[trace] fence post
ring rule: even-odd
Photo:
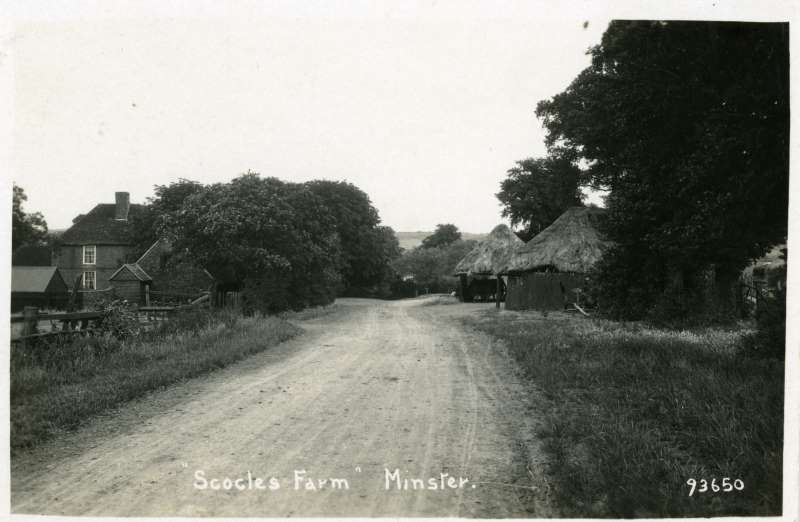
[[[30,335],[35,334],[37,329],[38,315],[38,307],[25,306],[23,312],[23,319],[24,321],[22,335]]]

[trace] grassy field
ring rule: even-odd
[[[549,473],[553,481],[555,498],[565,516],[619,517],[644,516],[777,515],[781,514],[783,405],[783,365],[781,361],[746,357],[736,348],[743,332],[717,329],[677,332],[651,329],[639,324],[624,324],[557,314],[486,311],[463,320],[501,341],[526,372],[542,399],[543,428],[539,434],[550,457]],[[740,478],[745,488],[728,492],[711,490],[727,477],[730,482]],[[696,491],[690,496],[689,478],[697,481]],[[707,481],[708,492],[701,492],[703,479]]]
[[[110,338],[84,338],[72,343],[24,349],[13,347],[11,355],[11,449],[33,446],[63,430],[74,428],[91,416],[157,389],[227,365],[254,353],[262,351],[299,333],[299,328],[280,318],[245,318],[227,314],[193,327],[193,318],[175,320],[173,327],[179,326],[178,332],[169,333],[170,326],[146,339],[131,339],[120,342]]]

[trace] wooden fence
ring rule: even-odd
[[[180,293],[172,292],[148,291],[147,307],[156,307],[175,306],[184,305],[192,302],[198,298],[198,293]]]
[[[98,311],[43,313],[36,307],[25,307],[22,314],[12,314],[10,318],[11,328],[11,342],[21,342],[27,340],[77,336],[87,336],[100,335],[106,331],[102,324],[108,313],[102,310]],[[160,321],[168,320],[169,316],[182,310],[206,306],[210,304],[210,295],[206,294],[195,299],[191,303],[177,306],[142,306],[135,309],[142,323],[155,324]]]
[[[765,282],[756,280],[754,281],[747,281],[741,280],[739,284],[737,295],[738,303],[739,308],[744,316],[750,316],[754,314],[758,311],[771,313],[779,308],[777,305],[775,291],[768,286]]]
[[[25,307],[22,314],[12,315],[10,319],[12,341],[16,341],[36,338],[59,337],[80,335],[93,335],[100,330],[99,325],[106,316],[106,311],[92,311],[61,313],[40,313],[37,307]]]

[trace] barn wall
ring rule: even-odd
[[[458,299],[462,302],[470,302],[473,297],[469,294],[468,287],[468,282],[466,274],[458,274],[459,281],[458,290]]]
[[[79,308],[91,309],[98,306],[103,306],[113,300],[117,299],[117,293],[115,287],[110,287],[105,290],[79,290],[76,300],[76,303]]]
[[[55,292],[51,293],[39,292],[11,292],[11,312],[18,312],[23,310],[25,306],[34,306],[42,310],[65,310],[68,302],[68,294],[65,292]]]
[[[60,274],[58,269],[54,274],[45,290],[45,293],[50,294],[68,294],[69,288]]]
[[[469,293],[474,301],[476,297],[481,301],[485,301],[489,299],[489,297],[495,293],[496,289],[496,279],[478,278],[470,278],[468,289]]]
[[[493,276],[487,276],[483,275],[475,276],[468,276],[465,274],[459,274],[458,296],[461,301],[466,302],[472,302],[476,300],[485,301],[492,295],[492,302],[497,291],[497,279]],[[505,296],[506,284],[504,278],[501,278],[500,285],[500,300],[504,300]]]
[[[544,310],[563,310],[566,304],[574,299],[573,289],[583,286],[583,276],[579,274],[531,272],[521,273],[508,276],[508,286],[506,298],[506,310],[523,310],[527,309]]]
[[[130,303],[134,303],[139,304],[143,303],[143,290],[141,287],[141,282],[137,280],[116,280],[113,282],[117,298],[125,299]]]

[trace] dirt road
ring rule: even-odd
[[[307,331],[297,338],[212,374],[148,395],[12,461],[12,511],[16,513],[135,516],[375,516],[541,517],[550,515],[541,470],[541,455],[533,438],[536,413],[509,359],[488,338],[465,329],[456,318],[486,305],[432,305],[429,299],[398,301],[340,300],[334,313],[298,323]]]

